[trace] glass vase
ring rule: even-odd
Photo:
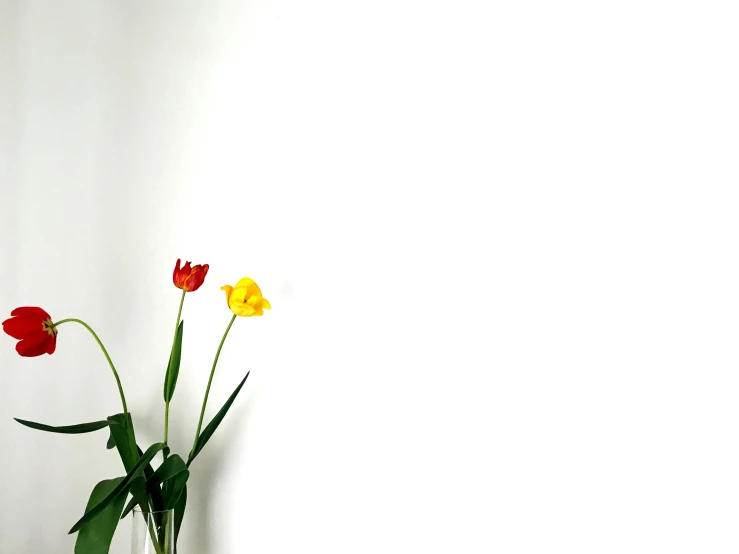
[[[137,508],[133,510],[131,554],[175,554],[174,510],[159,512],[144,512]]]

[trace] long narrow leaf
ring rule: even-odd
[[[140,475],[134,481],[131,487],[130,493],[133,495],[120,517],[120,519],[124,519],[137,505],[145,513],[149,512],[148,500],[149,498],[146,493],[146,485],[145,478]],[[152,507],[155,513],[160,512],[159,508]],[[157,521],[158,522],[161,518],[161,514]]]
[[[126,498],[125,494],[121,493],[92,521],[79,531],[75,545],[75,554],[107,554],[119,520],[119,516]],[[124,477],[102,481],[96,485],[91,494],[87,506],[87,511],[96,505],[109,494],[123,481]]]
[[[154,512],[162,512],[164,509],[164,504],[161,491],[159,487],[155,487],[150,491],[146,491],[149,495]],[[144,468],[144,477],[147,481],[154,475],[154,471],[149,462]],[[137,449],[140,457],[143,456],[143,452],[138,446]],[[163,450],[166,451],[167,447]]]
[[[42,431],[65,434],[80,434],[93,432],[115,424],[114,422],[108,420],[65,426],[52,426],[25,420],[13,418],[19,423],[30,428]]]
[[[173,509],[176,505],[183,490],[189,478],[190,473],[188,469],[185,469],[163,483],[162,492],[165,504],[165,510]]]
[[[196,457],[200,453],[215,431],[227,413],[248,377],[250,372],[247,372],[247,374],[229,398],[221,409],[206,427],[197,439],[196,443],[190,455],[187,463],[188,467]]]
[[[147,486],[150,487],[157,486],[161,483],[166,481],[172,478],[182,471],[187,471],[187,467],[185,463],[179,455],[175,454],[166,459],[162,464],[147,480]]]
[[[189,471],[186,464],[179,455],[175,454],[165,460],[163,464],[147,479],[147,490],[152,496],[157,492],[161,494],[163,501],[163,511],[174,508],[184,487],[189,477]]]
[[[129,413],[127,418],[124,414],[120,413],[109,417],[107,419],[120,425],[111,425],[110,429],[113,440],[118,451],[126,471],[129,472],[135,465],[138,461],[140,456],[136,446],[134,429],[132,420]]]
[[[111,435],[108,442],[108,447],[117,447],[120,456],[126,471],[130,471],[144,454],[138,446],[132,443],[131,436],[135,437],[133,424],[129,413],[127,420],[123,414],[115,414],[107,419],[117,422],[119,426],[111,426]],[[142,511],[148,512],[149,497],[146,490],[146,477],[154,472],[149,463],[144,468],[144,476],[137,477],[132,483],[129,491],[133,497],[120,518],[123,519],[136,505],[140,506]],[[160,511],[163,504],[160,491],[158,495],[152,495],[152,510]],[[128,420],[128,426],[123,425]]]
[[[139,505],[137,498],[133,497],[132,497],[121,514],[120,519],[124,519],[137,505]]]
[[[165,378],[164,389],[164,398],[165,402],[171,400],[174,392],[178,376],[181,358],[181,350],[184,327],[184,321],[183,319],[178,327],[173,345]]]
[[[149,497],[146,490],[146,480],[144,475],[140,474],[132,481],[129,491],[134,499],[136,500],[142,512],[147,513],[150,511],[149,502]]]
[[[137,477],[133,484],[130,491],[133,496],[119,518],[123,519],[138,505],[143,512],[149,511],[149,502],[151,502],[151,510],[156,514],[157,524],[159,524],[161,519],[161,513],[164,509],[164,503],[161,489],[157,486],[149,487],[148,481],[154,475],[154,471],[149,463],[144,466],[144,474]],[[139,452],[142,457],[143,453],[139,448]]]
[[[175,513],[175,554],[177,554],[177,539],[179,534],[185,511],[187,498],[187,487],[185,486],[182,491],[178,500],[174,507]]]
[[[162,443],[155,443],[150,447],[123,480],[102,500],[96,505],[85,513],[85,514],[72,528],[69,532],[69,535],[77,531],[94,518],[112,502],[117,496],[130,488],[133,482],[144,470],[144,466],[150,462],[158,452],[166,446]]]

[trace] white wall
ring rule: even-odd
[[[95,326],[118,364],[140,435],[149,442],[162,439],[161,384],[179,298],[169,279],[177,256],[212,265],[206,285],[187,299],[184,361],[172,413],[171,444],[180,453],[189,449],[212,356],[229,317],[219,287],[246,274],[256,278],[275,308],[262,319],[239,320],[222,354],[208,414],[214,414],[247,369],[252,375],[230,416],[193,468],[183,553],[357,552],[573,553],[736,552],[739,511],[739,316],[737,154],[739,121],[736,12],[730,2],[364,2],[268,0],[191,2],[0,0],[0,313],[28,303],[45,307],[56,318],[79,316]],[[82,328],[61,327],[57,354],[29,360],[17,358],[10,338],[0,338],[0,553],[71,553],[74,537],[65,537],[96,482],[122,473],[115,454],[104,449],[105,433],[68,437],[33,432],[12,422],[14,416],[56,424],[96,420],[119,410],[116,389],[102,357]],[[119,530],[112,552],[128,552],[128,523]]]

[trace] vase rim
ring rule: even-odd
[[[152,514],[163,514],[171,512],[174,512],[174,509],[161,510],[161,511],[148,510],[147,512],[144,512],[141,508],[137,506],[137,507],[133,508],[133,512],[139,514],[147,513]]]

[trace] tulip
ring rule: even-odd
[[[247,277],[243,277],[234,287],[227,285],[220,288],[226,292],[227,305],[235,315],[243,317],[258,316],[263,316],[263,309],[271,309],[271,306],[267,299],[263,298],[261,291],[255,282]]]
[[[209,264],[197,265],[191,268],[191,262],[187,261],[184,267],[180,268],[181,259],[178,259],[173,274],[173,281],[175,286],[187,292],[192,292],[197,290],[203,283],[209,268]]]
[[[58,332],[53,323],[51,316],[45,311],[38,307],[20,307],[11,312],[11,317],[2,323],[4,332],[19,341],[16,345],[16,350],[22,357],[36,357],[45,353],[53,354],[56,347],[56,337]]]
[[[245,277],[237,282],[236,286],[225,285],[220,289],[226,292],[227,305],[234,314],[230,320],[216,352],[205,393],[194,441],[190,456],[198,455],[196,450],[202,427],[206,407],[215,371],[222,348],[232,326],[237,317],[263,316],[263,309],[272,309],[269,301],[263,297],[259,287],[252,279]]]

